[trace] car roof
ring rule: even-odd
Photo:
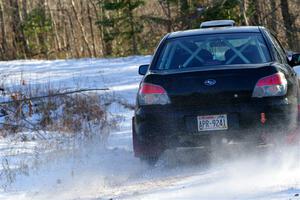
[[[181,37],[194,36],[208,34],[214,34],[241,33],[258,33],[260,32],[260,28],[264,28],[263,27],[255,26],[237,26],[235,27],[227,27],[209,28],[202,28],[189,30],[183,31],[174,32],[169,34],[168,38],[176,38]]]

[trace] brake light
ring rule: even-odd
[[[274,96],[284,96],[287,92],[287,81],[283,73],[279,72],[278,73],[265,77],[261,79],[257,82],[253,92],[252,97],[258,97],[258,98]]]
[[[138,95],[139,104],[142,105],[162,105],[169,104],[170,102],[169,98],[165,89],[160,86],[152,84],[144,83],[143,83],[140,88]]]

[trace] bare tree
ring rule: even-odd
[[[278,30],[277,29],[277,22],[276,24],[277,18],[277,12],[276,14],[277,8],[278,8],[276,4],[276,0],[270,0],[271,14],[271,29],[274,31]]]
[[[10,0],[10,5],[12,9],[12,19],[13,17],[12,24],[12,28],[14,35],[13,46],[15,50],[16,54],[15,56],[18,57],[20,56],[24,58],[27,58],[27,54],[29,53],[28,48],[23,30],[21,27],[22,22],[21,19],[20,12],[19,1],[17,0]]]
[[[58,12],[57,14],[59,19],[58,21],[60,25],[59,26],[60,31],[58,34],[58,35],[60,38],[62,45],[62,51],[65,52],[65,55],[67,58],[74,57],[76,56],[73,53],[72,49],[70,45],[70,35],[67,29],[67,24],[68,24],[66,20],[66,12],[62,2],[62,0],[58,0],[57,9],[58,7]],[[58,32],[58,29],[57,30]]]
[[[55,43],[56,49],[59,53],[60,52],[62,47],[59,37],[59,32],[58,34],[56,19],[54,17],[53,11],[50,7],[50,3],[49,0],[47,0],[47,3],[48,11],[50,14],[50,16],[53,27],[54,34],[55,38]]]
[[[257,0],[251,0],[252,2],[253,7],[255,8],[255,12],[253,14],[253,20],[252,24],[255,25],[260,25],[262,24],[260,15],[261,13],[261,1]]]
[[[89,45],[88,39],[87,38],[85,29],[81,21],[80,20],[80,19],[75,6],[74,0],[71,0],[71,6],[73,11],[78,24],[79,24],[79,27],[81,32],[82,38],[88,51],[89,58],[90,57],[92,57],[92,51]]]
[[[93,57],[96,57],[97,53],[96,52],[95,43],[96,45],[94,33],[93,22],[91,14],[91,9],[88,1],[87,6],[88,19],[89,21],[90,31],[92,39],[92,45],[93,53]]]
[[[101,47],[101,52],[102,56],[105,56],[106,55],[104,51],[105,47],[104,37],[103,34],[104,36],[103,30],[101,25],[97,25],[97,27],[99,31],[99,35],[98,35]],[[93,9],[93,13],[94,12],[96,17],[96,21],[100,21],[102,16],[103,15],[99,12],[102,12],[102,10],[97,9],[98,7],[95,2],[94,0],[89,0],[90,3]]]
[[[240,8],[241,12],[245,25],[249,26],[249,20],[247,14],[247,10],[249,5],[248,0],[241,0],[240,4]]]
[[[300,13],[299,0],[241,0],[237,1],[221,0],[162,0],[148,1],[144,0],[144,4],[128,13],[128,8],[124,8],[118,11],[107,11],[105,2],[114,2],[114,0],[0,0],[0,59],[37,58],[71,58],[105,56],[115,56],[139,53],[151,54],[162,36],[167,32],[194,28],[198,28],[200,21],[214,19],[216,12],[207,12],[217,5],[226,6],[235,4],[234,11],[229,15],[243,25],[262,25],[276,32],[279,39],[283,44],[296,51],[300,51]],[[121,27],[124,23],[120,23],[124,14],[126,11],[126,27]],[[118,2],[131,2],[133,6],[137,0],[118,0]],[[121,31],[131,36],[127,38],[116,33]],[[102,25],[106,21],[111,24]]]
[[[79,58],[80,56],[79,50],[79,46],[77,46],[78,42],[76,38],[75,27],[73,23],[73,20],[71,16],[71,14],[66,8],[66,15],[68,16],[69,22],[69,29],[66,30],[68,30],[70,34],[69,35],[66,31],[66,35],[65,37],[67,38],[72,37],[72,42],[70,42],[70,44],[72,43],[72,45],[69,45],[73,47],[71,48],[74,49],[76,57]]]
[[[281,0],[281,11],[283,18],[283,20],[285,28],[285,34],[286,34],[289,47],[292,48],[294,47],[294,37],[295,37],[293,33],[293,23],[292,16],[289,10],[289,4],[288,0]]]
[[[6,36],[6,31],[4,15],[3,1],[1,0],[0,1],[0,21],[1,25],[0,23],[1,35],[1,42],[0,51],[2,59],[4,59],[6,56],[6,52],[8,48],[7,49]]]
[[[171,7],[170,3],[169,1],[161,0],[159,2],[159,3],[162,9],[162,10],[168,21],[167,26],[167,32],[170,32],[175,30],[173,26],[172,20]]]

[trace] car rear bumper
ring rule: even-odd
[[[247,141],[256,138],[260,138],[264,134],[276,134],[285,132],[296,127],[297,117],[298,112],[296,103],[289,103],[287,99],[278,99],[277,101],[246,104],[224,105],[216,107],[195,106],[175,108],[171,106],[141,107],[136,110],[133,124],[136,140],[146,148],[150,148],[159,151],[168,148],[187,146],[200,146],[208,144],[212,137],[217,137],[222,138]],[[228,129],[219,131],[207,131],[199,132],[198,127],[197,116],[212,115],[218,114],[226,114],[228,121]],[[262,114],[263,112],[266,120],[262,120]]]

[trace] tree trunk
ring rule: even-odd
[[[97,26],[100,33],[99,36],[100,34],[99,38],[100,36],[99,41],[100,39],[101,48],[102,52],[101,52],[104,57],[105,55],[104,49],[105,47],[103,35],[103,31],[101,26],[99,25]],[[96,14],[96,18],[98,22],[101,19],[98,12],[97,7],[97,6],[93,0],[89,0],[89,1],[91,4],[93,8],[94,12]]]
[[[26,20],[28,14],[27,7],[27,0],[22,0],[22,9],[21,13],[19,12],[21,20],[22,21]],[[23,45],[24,43],[25,53],[27,56],[30,55],[29,43],[26,37],[25,38],[25,34],[23,30],[22,29],[22,34],[24,38]]]
[[[22,13],[21,17],[22,15],[22,20],[25,20],[27,16],[27,0],[22,0]]]
[[[1,28],[0,26],[1,34],[1,46],[0,50],[1,56],[0,58],[2,59],[6,59],[8,57],[6,51],[7,53],[8,47],[7,49],[6,34],[6,30],[4,16],[4,9],[2,0],[0,0],[0,24]]]
[[[79,49],[81,47],[77,46],[78,42],[76,38],[75,30],[74,32],[75,27],[73,23],[73,21],[71,17],[71,15],[67,9],[66,12],[66,13],[68,17],[70,25],[70,34],[71,32],[70,37],[71,35],[73,40],[72,43],[72,49],[73,47],[77,58],[81,57],[80,56]],[[66,37],[69,37],[67,34]]]
[[[252,4],[255,9],[254,12],[252,20],[252,25],[256,25],[255,26],[261,25],[260,14],[261,14],[260,11],[260,0],[252,0]]]
[[[131,5],[129,0],[128,9],[128,13],[130,24],[132,45],[132,53],[135,55],[137,55],[138,51],[137,46],[137,40],[136,33],[134,25],[134,19],[133,15],[132,11],[133,12],[131,8],[130,10]]]
[[[103,55],[106,56],[112,55],[112,41],[107,39],[107,37],[105,36],[109,35],[108,31],[106,29],[103,25],[98,25],[101,33],[102,45],[102,47]],[[105,11],[102,5],[100,5],[104,2],[99,2],[100,8],[101,9],[100,12],[100,18],[99,16],[100,21],[103,21],[105,17]]]
[[[60,20],[60,26],[62,30],[61,34],[58,35],[60,36],[62,43],[62,49],[65,54],[67,58],[70,58],[70,54],[72,58],[76,56],[74,55],[71,47],[70,46],[70,40],[69,38],[71,37],[69,33],[68,31],[67,33],[67,24],[68,24],[66,20],[66,15],[65,8],[63,5],[61,0],[58,0],[58,10],[60,11],[58,16]]]
[[[28,49],[25,37],[23,30],[21,26],[22,23],[20,13],[19,1],[17,0],[10,0],[10,5],[13,11],[12,14],[12,18],[13,22],[12,25],[12,30],[14,34],[13,47],[14,47],[15,55],[16,59],[18,57],[25,58],[26,60],[27,56],[26,53],[30,52],[28,50]]]
[[[289,7],[288,0],[281,0],[281,10],[283,18],[285,28],[285,32],[287,39],[288,44],[290,49],[293,49],[294,45],[293,43],[294,39],[293,28],[293,24],[291,14],[289,11]]]
[[[162,9],[164,14],[169,22],[168,24],[167,22],[166,29],[167,27],[167,32],[171,32],[174,31],[173,22],[172,24],[172,19],[171,8],[170,3],[168,0],[166,1],[159,1],[159,3]]]
[[[58,34],[56,19],[55,20],[54,15],[52,9],[50,8],[50,4],[49,0],[46,1],[48,2],[47,5],[48,9],[52,23],[53,27],[55,42],[55,56],[57,59],[57,53],[61,51],[62,46],[59,38],[59,32]]]
[[[71,7],[73,11],[78,24],[79,24],[79,27],[81,32],[82,38],[86,46],[88,51],[89,57],[92,57],[92,52],[90,48],[89,43],[87,38],[85,29],[82,23],[81,22],[77,12],[75,6],[74,0],[71,0]]]
[[[93,23],[91,13],[90,6],[88,2],[87,5],[88,19],[89,21],[90,31],[92,39],[93,56],[94,57],[96,57],[96,53],[95,42],[95,38],[94,34]]]
[[[248,1],[246,0],[241,0],[240,5],[241,14],[244,22],[244,25],[249,26],[249,20],[247,14],[248,5]]]
[[[274,0],[270,0],[271,12],[271,29],[275,32],[277,32],[277,23],[276,25],[277,20],[276,9],[277,11],[276,1]]]
[[[191,24],[189,18],[189,5],[187,0],[181,0],[179,1],[180,5],[180,14],[181,28],[179,29],[183,30],[192,28],[191,27]]]
[[[39,53],[43,55],[48,59],[48,56],[49,50],[47,46],[48,40],[48,35],[45,33],[38,33],[37,35],[38,41],[40,45],[40,51]],[[43,1],[39,1],[37,7],[41,9],[42,11],[42,13],[40,14],[44,15],[45,18],[46,16],[46,10],[47,4],[47,0],[41,0]],[[46,24],[42,24],[43,27]]]

